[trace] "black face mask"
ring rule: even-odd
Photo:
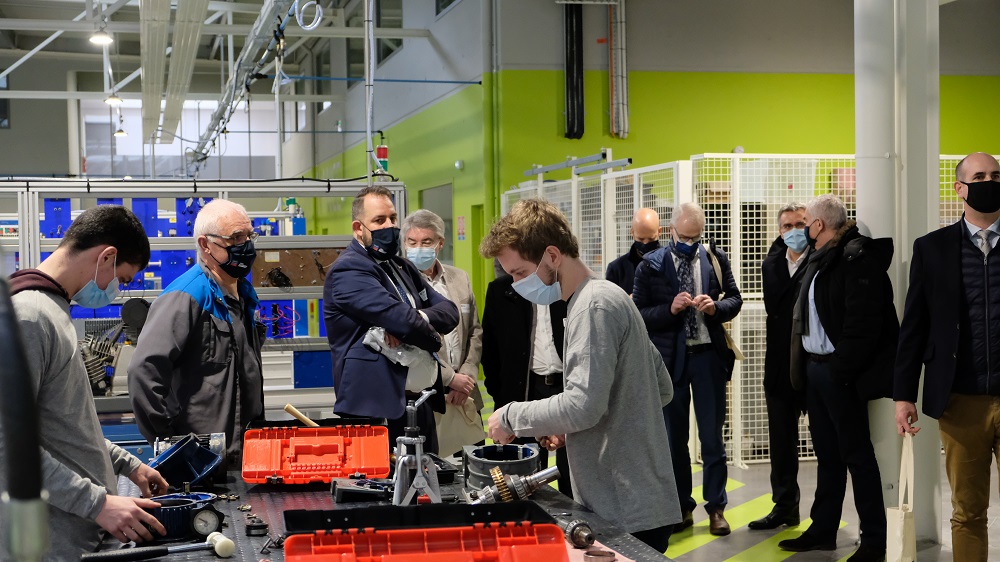
[[[237,279],[246,277],[250,272],[257,255],[253,241],[249,239],[241,244],[225,247],[228,257],[227,262],[221,262],[212,256],[220,266],[223,271],[230,276]]]
[[[968,187],[966,201],[971,208],[981,213],[989,214],[997,212],[1000,208],[1000,182],[991,180],[990,181],[970,182],[972,183],[961,182]]]
[[[659,248],[660,244],[658,240],[655,240],[647,243],[642,243],[638,241],[634,241],[632,246],[632,250],[636,252],[640,257]]]
[[[814,250],[816,246],[817,240],[810,236],[810,227],[812,223],[804,227],[804,233],[807,243],[808,247]],[[814,219],[813,223],[817,222]]]
[[[387,260],[391,257],[398,254],[399,248],[399,239],[400,229],[396,227],[388,227],[377,230],[371,230],[362,224],[371,233],[372,241],[370,244],[365,246],[367,252],[373,259],[382,260]]]

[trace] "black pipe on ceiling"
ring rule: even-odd
[[[583,44],[582,21],[582,4],[565,4],[564,9],[565,49],[565,113],[566,117],[565,138],[580,139],[584,133],[584,101],[583,78]]]

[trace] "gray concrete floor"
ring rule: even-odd
[[[752,465],[746,470],[733,467],[729,469],[730,486],[727,516],[733,529],[732,534],[726,537],[713,537],[708,534],[707,517],[701,505],[695,513],[695,527],[671,537],[671,549],[666,553],[678,562],[766,562],[784,560],[799,562],[830,562],[844,560],[856,550],[859,531],[857,514],[854,508],[853,497],[849,483],[842,519],[844,524],[839,532],[836,551],[796,553],[785,552],[777,547],[778,541],[797,536],[808,527],[808,518],[816,483],[816,462],[803,462],[800,468],[799,480],[802,496],[801,514],[804,520],[798,527],[777,529],[773,531],[750,531],[745,523],[768,513],[770,506],[769,464]],[[918,561],[953,561],[950,531],[950,490],[947,481],[942,480],[942,545],[918,543]],[[990,560],[1000,560],[1000,527],[997,523],[995,512],[990,510]],[[996,497],[998,487],[996,470],[994,470],[991,496]],[[701,481],[701,472],[694,474],[694,483],[697,487]],[[944,473],[942,457],[942,478]]]

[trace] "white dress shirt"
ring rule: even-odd
[[[1000,219],[999,219],[987,228],[991,233],[989,241],[991,248],[995,248],[1000,238]],[[980,228],[968,222],[968,220],[963,218],[963,220],[970,234],[970,237],[975,245],[979,248],[979,240],[978,233]]]
[[[685,344],[689,347],[695,345],[706,344],[711,343],[711,338],[704,317],[704,313],[700,311],[696,311],[697,331],[696,337],[687,339]],[[692,263],[693,282],[695,289],[695,293],[691,295],[693,298],[701,293],[703,287],[701,275],[700,249],[694,253],[691,259]],[[682,260],[675,253],[671,252],[675,269],[677,271]]]
[[[551,317],[548,306],[533,305],[535,318],[534,339],[532,347],[531,371],[539,375],[547,375],[563,372],[563,365],[555,346],[551,322]]]
[[[446,360],[449,366],[456,371],[461,367],[462,342],[459,338],[459,330],[455,329],[448,333],[443,335],[442,342],[442,348],[439,352],[439,357]],[[444,271],[439,262],[435,262],[434,270],[435,276],[431,277],[424,275],[433,289],[447,299],[452,300],[443,274]],[[458,302],[455,306],[459,306]]]
[[[802,261],[806,254],[806,251],[801,252],[796,260],[791,257],[791,250],[786,248],[786,259],[789,275],[789,277],[793,277],[802,262]]]

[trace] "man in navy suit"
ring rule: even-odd
[[[643,318],[652,341],[660,353],[671,374],[674,386],[674,398],[664,409],[683,520],[680,529],[693,525],[693,511],[697,504],[692,495],[692,483],[688,443],[690,406],[693,394],[695,415],[702,447],[704,494],[712,535],[729,535],[731,529],[723,514],[728,501],[725,487],[727,479],[726,455],[722,432],[726,414],[726,388],[736,358],[727,345],[723,324],[733,319],[741,310],[742,300],[725,253],[713,246],[707,247],[701,243],[705,222],[704,211],[696,203],[683,203],[675,209],[671,222],[671,239],[666,246],[644,255],[635,273],[633,299]],[[721,279],[716,275],[709,252],[713,254],[721,272]]]
[[[389,191],[380,185],[361,189],[352,205],[352,227],[354,239],[329,270],[324,286],[324,318],[333,360],[333,374],[336,397],[334,411],[343,417],[360,416],[388,419],[390,446],[406,427],[405,402],[418,396],[405,390],[408,369],[364,345],[363,340],[370,327],[384,327],[386,343],[392,348],[404,343],[433,353],[441,348],[441,335],[451,332],[459,322],[458,308],[449,300],[433,290],[412,263],[398,255],[400,241],[396,210]],[[436,431],[431,401],[426,401],[418,411],[418,424],[428,440],[424,449],[436,453]],[[444,412],[439,375],[434,403]]]
[[[1000,163],[987,153],[971,153],[956,166],[955,192],[963,201],[965,215],[956,223],[918,238],[914,243],[907,294],[898,343],[893,394],[896,405],[897,432],[916,434],[920,429],[912,425],[917,419],[916,403],[922,365],[925,373],[922,409],[925,415],[938,419],[945,455],[946,471],[952,491],[952,540],[955,560],[988,560],[987,510],[989,505],[992,458],[1000,452],[997,446],[1000,435],[1000,299],[1000,256],[995,250],[1000,234]]]

